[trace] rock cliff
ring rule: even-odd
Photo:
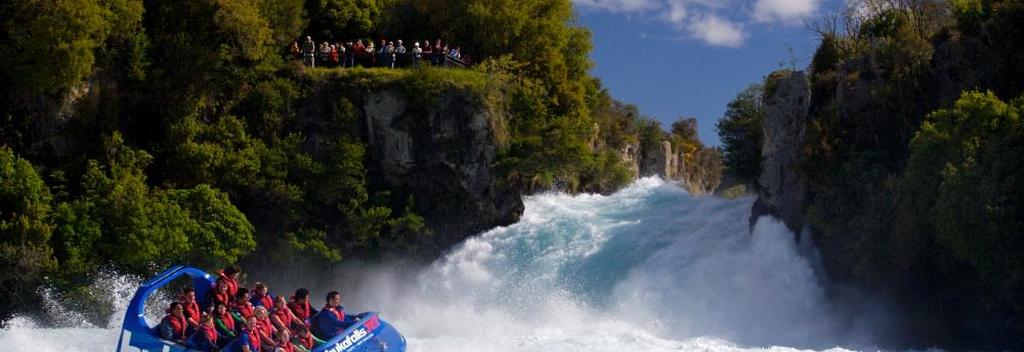
[[[808,81],[804,73],[799,71],[779,71],[769,77],[764,96],[764,114],[761,171],[758,181],[760,187],[758,197],[751,215],[751,226],[761,215],[772,215],[782,219],[791,230],[798,232],[803,221],[803,213],[806,206],[807,186],[797,167],[800,160],[801,151],[804,141],[811,95]]]
[[[484,108],[477,97],[465,91],[449,90],[442,92],[430,107],[414,106],[401,90],[396,88],[385,88],[366,94],[359,103],[370,172],[386,183],[386,187],[397,193],[411,195],[416,199],[416,211],[423,216],[435,233],[433,242],[442,249],[482,230],[515,222],[524,209],[519,192],[500,185],[492,168],[497,156],[497,146],[490,126],[491,112]]]

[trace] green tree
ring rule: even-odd
[[[48,188],[31,164],[26,160],[18,157],[8,148],[0,146],[0,269],[0,292],[5,298],[0,303],[0,317],[7,317],[15,309],[22,309],[33,305],[36,289],[46,275],[56,268],[56,262],[48,242],[54,227],[51,216],[51,203],[52,197]]]
[[[364,38],[374,30],[382,15],[383,0],[306,0],[305,8],[310,17],[308,32],[315,36],[317,40],[336,39],[334,40]]]
[[[1020,148],[1024,140],[1024,97],[1009,103],[1002,102],[992,93],[969,92],[962,95],[953,108],[937,111],[929,115],[911,143],[912,152],[901,186],[895,248],[904,250],[892,254],[899,259],[913,243],[934,243],[932,257],[943,257],[944,252],[969,265],[973,273],[951,273],[950,269],[957,266],[942,263],[933,270],[959,276],[963,280],[975,275],[981,282],[980,289],[975,292],[981,312],[1007,324],[998,323],[985,327],[1019,335],[1024,331],[1024,323],[1011,319],[1024,313],[1024,232],[1024,202],[1024,149]]]
[[[88,0],[59,1],[15,0],[5,3],[0,39],[0,75],[11,88],[21,88],[31,94],[52,93],[71,87],[93,72],[97,48],[101,47],[113,31],[126,31],[141,20],[141,1],[113,0],[108,1]]]
[[[268,22],[268,26],[271,30],[272,34],[273,43],[278,52],[286,51],[293,40],[297,40],[298,37],[307,26],[309,21],[305,12],[305,0],[260,0],[259,4],[260,13]]]
[[[726,170],[740,182],[755,185],[760,173],[761,147],[763,134],[762,129],[764,115],[762,101],[763,88],[760,84],[752,84],[738,94],[728,105],[724,116],[718,121],[716,126],[719,137],[722,142],[722,157]]]
[[[55,241],[62,261],[70,264],[69,269],[88,269],[90,264],[110,263],[129,272],[148,273],[159,267],[178,262],[190,262],[214,266],[233,262],[254,249],[253,228],[246,218],[228,200],[226,194],[204,185],[182,190],[152,188],[146,184],[145,169],[153,159],[148,153],[126,146],[118,133],[105,143],[106,154],[104,163],[90,160],[82,179],[83,196],[59,207],[57,231],[60,241]]]

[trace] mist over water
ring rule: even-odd
[[[857,317],[843,316],[830,306],[807,249],[798,247],[794,234],[777,220],[762,217],[750,233],[747,223],[753,199],[726,200],[710,197],[692,197],[680,188],[656,179],[642,179],[612,196],[549,194],[528,197],[521,222],[489,231],[467,240],[429,267],[415,269],[351,264],[339,268],[337,277],[320,283],[342,289],[348,311],[378,310],[409,339],[409,351],[729,351],[757,349],[784,350],[871,346],[873,330],[855,328],[866,324]],[[0,350],[81,351],[111,351],[115,347],[123,306],[108,327],[76,326],[46,330],[21,317],[0,333]],[[124,285],[133,293],[137,281]]]

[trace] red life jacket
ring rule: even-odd
[[[254,309],[253,305],[249,302],[245,302],[242,304],[236,304],[238,303],[233,304],[233,308],[244,318],[250,318],[254,313]]]
[[[307,321],[309,320],[311,310],[309,305],[308,300],[303,304],[299,304],[295,302],[295,298],[293,296],[288,304],[288,306],[295,314],[300,320]]]
[[[223,314],[218,316],[217,318],[220,319],[227,329],[233,332],[235,328],[235,324],[234,319],[230,313],[226,312]]]
[[[217,303],[222,303],[226,305],[230,305],[230,296],[229,292],[216,292],[210,291],[214,293],[212,295],[213,301],[205,303],[210,307],[215,307]]]
[[[273,300],[269,294],[264,294],[263,296],[258,298],[258,300],[264,308],[271,309],[274,307],[273,302]]]
[[[176,316],[172,314],[166,316],[171,325],[173,332],[174,336],[180,339],[185,339],[186,337],[188,323],[186,318]]]
[[[284,309],[275,309],[272,314],[278,318],[285,327],[290,327],[294,319],[291,311],[287,307]]]
[[[261,352],[261,340],[258,333],[250,328],[246,327],[247,328],[243,328],[242,333],[248,335],[250,342],[251,340],[251,345],[256,349],[250,352]]]
[[[222,271],[218,273],[219,278],[224,279],[228,287],[228,294],[232,297],[237,295],[238,286],[237,281],[233,278],[226,275]]]
[[[284,342],[280,343],[276,346],[277,349],[281,349],[285,352],[293,352],[295,351],[294,347],[289,340]]]
[[[269,338],[273,340],[273,335],[276,330],[275,328],[268,318],[257,321],[257,326],[260,332]]]
[[[194,301],[190,303],[182,303],[184,307],[184,313],[186,318],[193,320],[187,323],[196,327],[201,316],[201,311],[197,302]]]
[[[199,332],[204,333],[208,338],[210,342],[216,343],[218,335],[215,329],[211,327],[204,325],[199,327]]]
[[[324,310],[327,310],[331,312],[336,316],[339,321],[344,321],[345,317],[345,314],[343,310],[336,309],[336,307],[332,307],[328,305],[325,305]]]
[[[311,335],[312,334],[307,333],[305,336],[296,336],[296,338],[302,346],[303,346],[308,350],[312,349],[314,346],[314,341]]]

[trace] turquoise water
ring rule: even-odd
[[[794,234],[773,218],[760,218],[752,233],[747,228],[752,199],[726,200],[710,197],[693,197],[680,188],[656,179],[642,179],[612,196],[547,194],[529,197],[520,223],[488,231],[465,241],[432,265],[415,270],[363,266],[344,268],[352,287],[345,289],[347,302],[378,310],[409,339],[409,351],[702,351],[840,349],[835,346],[870,346],[873,330],[852,328],[852,317],[839,317],[828,303],[813,264],[813,248],[797,245]],[[29,319],[18,319],[0,334],[0,349],[51,351],[111,351],[116,343],[117,328],[78,326],[55,329],[38,328]],[[131,292],[133,281],[114,278],[104,287]]]

